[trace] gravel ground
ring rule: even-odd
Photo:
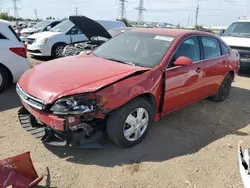
[[[35,166],[40,175],[48,168],[50,173],[46,175],[40,187],[70,187],[79,188],[85,187],[89,188],[106,187],[154,187],[185,188],[239,188],[243,187],[241,182],[238,165],[237,152],[237,147],[239,140],[244,140],[243,147],[250,147],[250,72],[242,72],[233,85],[232,91],[229,99],[222,103],[215,103],[209,100],[203,100],[193,105],[173,113],[165,117],[158,123],[153,124],[149,133],[145,140],[137,146],[130,149],[123,150],[118,148],[106,139],[105,148],[100,150],[94,150],[63,148],[46,147],[38,140],[22,129],[17,118],[17,112],[20,106],[20,102],[15,93],[15,86],[11,87],[0,95],[0,159],[19,154],[23,152],[30,151]],[[37,60],[31,59],[33,64],[36,64],[43,60]]]

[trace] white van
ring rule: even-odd
[[[250,18],[245,18],[234,22],[225,30],[221,30],[221,38],[233,49],[239,52],[240,56],[240,64],[241,68],[246,68],[250,69]]]
[[[92,25],[92,20],[86,17],[82,16],[73,17],[76,18],[78,27],[69,20],[67,20],[59,24],[47,32],[45,32],[34,34],[28,37],[27,42],[27,47],[28,51],[31,55],[38,56],[51,56],[55,58],[61,57],[64,47],[68,44],[89,40],[91,40],[85,36],[91,33],[95,33],[95,25]],[[119,21],[115,21],[95,20],[100,24],[107,30],[117,27],[127,27],[124,23]],[[81,26],[81,28],[84,28],[84,34],[79,27],[79,23]]]

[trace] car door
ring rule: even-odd
[[[87,40],[87,37],[83,34],[81,30],[79,30],[75,25],[68,33],[68,34],[70,37],[71,43],[73,43],[85,41]]]
[[[172,58],[165,72],[165,93],[163,110],[163,114],[165,114],[187,105],[196,101],[202,98],[204,94],[200,91],[201,85],[201,79],[203,75],[201,64],[201,52],[199,38],[196,36],[185,38],[178,48]],[[183,66],[184,67],[175,66],[174,63],[177,58],[183,56],[190,58],[193,62],[193,65]]]
[[[229,49],[227,53],[224,45],[223,47],[216,38],[208,36],[201,36],[201,41],[203,52],[203,70],[204,74],[201,81],[203,86],[203,88],[202,89],[206,96],[214,95],[217,91],[218,90],[223,79],[227,71],[227,65],[229,54]]]

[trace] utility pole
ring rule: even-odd
[[[118,14],[118,18],[122,19],[126,18],[126,11],[125,2],[126,4],[127,0],[119,0],[119,5]]]
[[[144,17],[143,12],[146,11],[147,11],[144,7],[144,0],[139,0],[139,6],[134,9],[138,10],[138,24],[142,24],[144,19]]]
[[[35,13],[36,20],[38,20],[38,16],[37,9],[34,9],[34,13]]]
[[[20,2],[20,0],[12,0],[13,2],[13,7],[12,7],[14,10],[14,16],[17,20],[19,18],[18,11],[18,9],[19,9],[17,5],[18,2]]]
[[[195,19],[196,17],[195,22],[195,29],[197,26],[199,13],[199,6],[198,4],[196,10],[196,14]]]
[[[188,22],[187,26],[190,26],[190,20],[191,12],[188,17]]]
[[[75,8],[75,15],[78,15],[78,9],[80,8],[76,7]]]

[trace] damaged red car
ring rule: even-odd
[[[39,135],[46,144],[61,146],[86,147],[88,146],[95,147],[96,143],[100,143],[104,132],[107,132],[108,137],[117,145],[125,148],[134,146],[143,140],[149,130],[152,121],[159,121],[162,116],[200,100],[209,97],[218,102],[224,101],[229,95],[232,83],[239,70],[239,55],[236,51],[232,51],[221,39],[210,33],[198,31],[167,29],[135,29],[116,36],[100,46],[90,53],[73,57],[58,59],[38,65],[28,71],[22,76],[17,85],[17,90],[23,105],[19,112],[20,121],[24,128],[28,128],[35,135]]]

